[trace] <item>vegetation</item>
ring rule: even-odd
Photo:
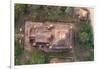
[[[27,55],[30,56],[28,60],[24,62],[26,63],[24,64],[40,64],[47,63],[47,61],[46,54],[43,52],[35,48],[36,49],[32,49],[34,50],[30,52],[29,51]]]
[[[21,16],[22,17],[25,13],[26,5],[22,4],[16,4],[15,7],[15,22],[19,20]]]
[[[47,58],[45,53],[37,49],[33,49],[33,51],[29,52],[27,50],[27,52],[22,49],[22,45],[17,41],[15,43],[15,65],[28,64],[40,64],[47,63],[48,62],[48,58]],[[28,60],[26,56],[29,56],[29,58]],[[23,60],[24,60],[24,61],[23,62]]]
[[[15,64],[20,64],[20,56],[21,56],[23,51],[22,46],[18,41],[15,41],[15,51],[14,49],[15,53]]]
[[[79,38],[80,44],[84,44],[89,48],[94,48],[93,37],[93,31],[91,25],[88,23],[84,23],[83,25],[82,23],[79,33]]]
[[[15,34],[18,34],[19,32],[16,33],[16,31],[19,31],[19,27],[23,26],[24,25],[24,21],[27,20],[41,22],[49,21],[50,22],[65,22],[68,23],[66,22],[70,23],[67,21],[73,21],[75,19],[77,20],[76,16],[75,18],[74,15],[73,7],[69,7],[53,6],[37,5],[19,4],[15,4]],[[24,64],[38,64],[49,63],[50,57],[52,57],[52,54],[55,55],[56,55],[56,57],[62,58],[66,55],[64,54],[56,54],[56,53],[54,54],[52,53],[51,55],[51,53],[47,54],[37,49],[33,49],[33,51],[31,52],[25,52],[23,49],[23,45],[21,44],[17,41],[15,41],[15,65]],[[90,50],[90,49],[94,49],[93,38],[93,33],[92,28],[89,21],[87,24],[86,22],[82,23],[77,25],[80,26],[78,33],[79,33],[78,38],[79,39],[75,39],[78,41],[78,44],[76,44],[83,48],[87,48],[84,51],[87,49]],[[90,56],[86,57],[85,61],[86,59],[86,61],[89,60],[93,60],[94,58],[94,52],[89,52],[90,54]],[[28,60],[27,58],[26,55],[27,56],[29,56]],[[81,48],[77,49],[77,50],[81,50],[79,49]]]
[[[73,18],[74,13],[73,8],[74,7],[68,7],[54,6],[39,5],[34,5],[34,6],[30,4],[31,5],[25,4],[15,4],[15,27],[19,26],[17,25],[23,25],[21,21],[21,24],[19,22],[20,18],[22,20],[26,19],[27,21],[27,19],[33,21],[43,22],[46,21],[51,21],[49,22],[54,21],[54,22],[57,21],[64,21],[62,22],[70,21],[70,18],[72,20],[76,18]]]

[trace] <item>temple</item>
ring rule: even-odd
[[[25,49],[30,49],[31,47],[35,47],[40,49],[45,52],[59,52],[64,51],[68,49],[72,49],[75,45],[75,35],[74,28],[73,24],[69,23],[65,23],[57,22],[56,23],[50,22],[44,22],[46,23],[38,22],[31,22],[27,21],[25,24],[25,35],[24,39],[25,37],[25,41],[24,43]]]

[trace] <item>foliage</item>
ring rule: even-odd
[[[15,30],[18,31],[18,29],[16,29],[17,24],[18,26],[21,25],[22,27],[24,22],[21,21],[24,20],[27,16],[30,20],[31,18],[31,21],[40,21],[38,22],[52,21],[56,22],[57,21],[67,22],[67,20],[72,20],[76,18],[73,18],[74,12],[72,7],[55,6],[49,6],[37,5],[19,4],[15,4],[15,11],[14,9],[15,13]],[[80,27],[81,27],[79,31],[79,42],[80,46],[84,45],[88,48],[91,49],[89,48],[94,48],[93,41],[93,33],[91,25],[88,23],[81,23]],[[47,55],[43,52],[37,49],[35,49],[31,52],[28,52],[29,57],[30,59],[23,62],[22,64],[39,64],[48,63],[48,56],[45,56]],[[22,53],[23,55],[23,49],[21,48],[21,44],[19,42],[15,41],[15,64],[21,64],[20,60]],[[91,58],[88,60],[92,60],[93,58],[93,54],[92,56],[91,54],[92,57],[88,57]],[[62,56],[62,52],[61,54],[61,57],[64,57],[65,55]]]
[[[21,55],[22,53],[22,46],[19,42],[15,41],[15,55],[16,57]]]
[[[46,54],[40,50],[37,49],[35,49],[33,51],[30,52],[24,52],[23,49],[21,48],[21,44],[19,42],[16,41],[15,43],[15,63],[16,65],[19,65],[19,64],[43,64],[43,63],[47,63],[48,61]],[[25,57],[28,56],[31,59],[25,60]],[[22,57],[23,54],[25,56],[24,58]],[[22,58],[23,58],[23,59]],[[23,62],[22,62],[23,61]]]
[[[19,20],[21,16],[23,16],[25,14],[25,10],[26,6],[25,4],[16,4],[15,7],[15,22]]]
[[[28,55],[30,59],[26,61],[25,60],[25,64],[43,64],[48,62],[46,61],[48,61],[46,57],[47,57],[45,53],[40,50],[36,49],[30,52],[28,52]]]
[[[93,33],[91,25],[88,23],[87,24],[85,23],[83,24],[82,24],[80,29],[79,36],[79,40],[81,44],[85,44],[88,48],[94,48],[93,41]]]
[[[31,15],[32,20],[35,21],[64,21],[68,20],[69,17],[73,18],[73,14],[72,16],[73,12],[74,12],[72,7],[65,7],[61,6],[63,7],[59,6],[53,6],[39,5],[31,5],[30,3],[30,6],[26,4],[16,4],[15,7],[15,21],[17,21],[21,18],[20,17],[24,16],[28,17],[26,16]]]
[[[35,51],[32,56],[32,60],[31,58],[32,62],[32,63],[36,64],[40,64],[45,63],[45,54],[43,52],[39,51]]]
[[[17,41],[15,41],[15,51],[14,49],[15,53],[15,64],[20,64],[20,58],[22,54],[23,51],[21,46],[23,46]]]

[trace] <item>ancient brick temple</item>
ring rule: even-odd
[[[24,46],[26,50],[30,50],[33,46],[34,47],[38,48],[45,52],[58,52],[63,51],[68,49],[72,49],[75,45],[75,35],[74,28],[73,24],[69,23],[56,22],[52,23],[54,22],[44,22],[46,23],[40,22],[33,22],[27,21],[25,24],[25,40],[24,45],[26,46]]]

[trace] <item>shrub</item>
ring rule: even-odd
[[[23,51],[21,47],[21,44],[19,42],[15,41],[15,51],[14,49],[15,53],[15,65],[21,64],[20,63],[20,58],[22,54],[22,50]]]
[[[82,25],[79,32],[79,40],[80,44],[84,44],[89,48],[94,48],[93,41],[93,33],[91,25],[87,23],[88,24],[82,24]]]

